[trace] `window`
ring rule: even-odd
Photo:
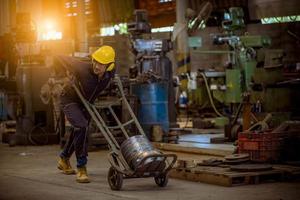
[[[103,36],[113,36],[115,34],[115,30],[113,26],[109,27],[102,27],[100,30],[100,35]]]
[[[152,29],[151,30],[152,33],[159,32],[169,32],[173,31],[173,26],[169,26],[167,27],[154,28]]]
[[[159,0],[159,3],[163,3],[172,2],[174,0]]]
[[[300,21],[300,15],[296,16],[298,15],[293,15],[295,16],[287,16],[279,17],[263,18],[261,19],[261,23],[264,24],[282,23],[293,22]]]
[[[100,35],[103,36],[111,36],[115,35],[116,31],[120,34],[128,34],[128,30],[127,23],[121,23],[113,26],[107,27],[102,27],[100,30]],[[173,26],[167,26],[169,27],[152,28],[151,31],[152,33],[161,32],[172,32],[173,30]]]
[[[121,24],[117,24],[113,26],[107,27],[102,27],[100,30],[100,35],[103,36],[111,36],[115,35],[116,30],[119,34],[128,34],[127,23],[119,23]]]

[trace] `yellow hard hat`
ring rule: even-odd
[[[98,62],[102,64],[111,64],[107,67],[106,71],[112,71],[114,69],[115,65],[115,53],[114,49],[110,46],[109,46],[106,45],[101,47],[92,54],[92,58]]]

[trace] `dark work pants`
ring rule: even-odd
[[[66,117],[72,126],[72,130],[67,142],[65,145],[63,150],[60,155],[63,158],[70,158],[74,151],[75,151],[77,162],[77,167],[82,167],[86,165],[87,164],[88,148],[88,126],[90,117],[89,116],[84,110],[83,106],[77,103],[70,103],[68,104],[63,106],[62,109]]]

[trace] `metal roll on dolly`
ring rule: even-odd
[[[129,138],[122,143],[121,147],[121,151],[124,157],[130,166],[131,167],[137,171],[154,170],[164,169],[165,165],[166,164],[162,163],[162,158],[157,158],[149,157],[150,156],[154,155],[158,155],[162,154],[158,150],[154,148],[148,139],[143,135],[137,135]],[[143,165],[139,165],[144,158],[148,157],[143,163]]]

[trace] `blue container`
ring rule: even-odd
[[[160,125],[166,133],[169,131],[169,127],[168,104],[168,83],[152,83],[150,84],[138,84],[132,85],[131,89],[133,94],[137,96],[140,102],[140,106],[138,110],[138,119],[146,134],[150,138],[151,134],[151,130],[154,125]]]

